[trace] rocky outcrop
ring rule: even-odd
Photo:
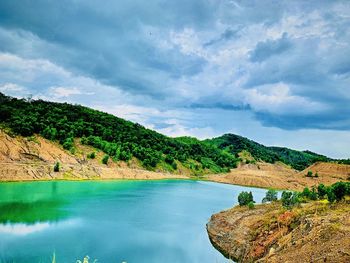
[[[291,211],[282,209],[280,203],[266,204],[257,206],[253,209],[238,207],[213,215],[207,225],[207,229],[209,237],[213,245],[225,256],[238,262],[350,262],[350,207],[348,203],[343,203],[334,205],[330,205],[323,202],[312,202],[304,205]]]

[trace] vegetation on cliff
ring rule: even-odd
[[[266,194],[265,199],[272,200],[267,204],[261,204],[254,207],[239,206],[213,215],[207,225],[207,230],[212,244],[227,257],[238,262],[294,262],[297,257],[299,262],[349,262],[350,256],[348,252],[350,248],[350,217],[350,182],[338,182],[330,186],[320,185],[311,189],[306,188],[301,192],[284,191],[280,201],[276,201],[276,193],[270,189]]]

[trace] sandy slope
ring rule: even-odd
[[[155,179],[178,178],[189,178],[184,175],[176,175],[165,173],[148,171],[140,169],[135,161],[130,162],[129,167],[124,163],[115,163],[110,161],[107,166],[100,163],[104,153],[97,153],[95,160],[88,160],[86,156],[88,152],[97,151],[90,147],[77,144],[77,152],[73,155],[66,151],[58,144],[37,136],[32,140],[20,137],[12,137],[0,130],[0,181],[50,180],[55,179],[77,180],[86,179]],[[54,172],[53,167],[56,162],[61,162],[61,167],[60,172]]]
[[[0,129],[0,181],[37,180],[64,179],[150,179],[177,178],[188,178],[189,171],[179,164],[178,174],[147,171],[143,169],[136,159],[132,160],[129,164],[122,162],[117,163],[110,161],[107,166],[100,163],[104,155],[91,147],[83,145],[76,141],[76,151],[74,155],[63,149],[61,145],[50,141],[38,136],[32,138],[12,137],[7,134]],[[346,180],[350,175],[350,165],[343,165],[328,163],[318,163],[313,165],[304,171],[298,172],[281,163],[274,164],[262,163],[241,165],[236,169],[232,169],[230,173],[205,176],[203,179],[224,183],[263,187],[267,188],[290,189],[300,190],[307,186],[311,186],[321,183],[330,184],[340,180]],[[310,178],[304,177],[308,170],[319,173],[319,178]],[[52,170],[56,162],[60,162],[62,166],[60,172],[56,173]],[[96,158],[92,160],[86,158],[87,154],[92,152],[96,152]]]
[[[301,172],[296,171],[281,163],[274,164],[262,163],[257,163],[256,165],[252,164],[244,165],[230,171],[230,173],[213,175],[208,176],[208,180],[225,183],[268,188],[270,187],[280,189],[302,190],[306,186],[310,187],[322,183],[329,185],[341,180],[344,181],[348,179],[350,175],[350,165],[346,165],[331,163],[317,163],[313,165]],[[318,178],[309,178],[305,176],[310,169],[314,174],[317,172],[319,176]]]

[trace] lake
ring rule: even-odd
[[[228,262],[210,243],[206,230],[206,224],[212,214],[231,207],[237,203],[237,196],[242,191],[252,191],[256,202],[260,202],[267,190],[208,182],[185,180],[162,180],[160,181],[96,181],[74,182],[62,181],[11,183],[0,183],[0,263],[51,262],[54,254],[58,263],[72,263],[88,254],[92,263],[95,258],[99,263],[144,262],[199,262],[203,263]]]

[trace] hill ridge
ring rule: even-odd
[[[74,140],[79,137],[82,144],[89,145],[104,152],[109,158],[115,161],[129,161],[133,158],[138,159],[143,167],[149,170],[158,170],[175,173],[180,165],[191,171],[193,175],[227,172],[236,167],[241,160],[239,153],[245,150],[251,153],[255,161],[262,161],[272,163],[279,161],[291,166],[295,169],[301,170],[318,161],[333,161],[330,158],[307,151],[302,152],[282,147],[268,147],[239,135],[227,134],[212,139],[200,140],[196,138],[184,136],[176,138],[172,138],[146,128],[139,124],[131,122],[110,114],[79,105],[74,105],[66,103],[50,102],[41,100],[17,99],[0,93],[0,126],[14,134],[29,137],[36,133],[51,141],[57,141],[67,150],[72,152],[76,151]]]

